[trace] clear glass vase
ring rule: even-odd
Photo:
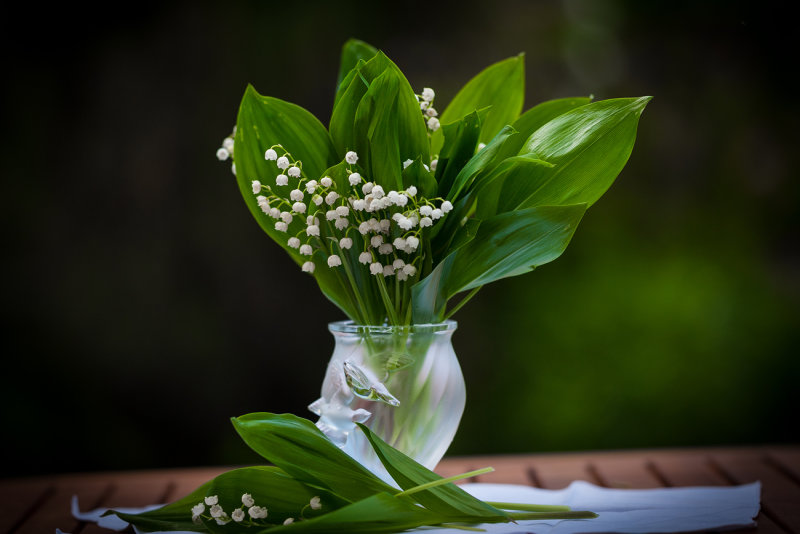
[[[434,468],[452,442],[464,410],[466,396],[463,376],[450,339],[457,326],[453,320],[442,323],[399,327],[389,326],[360,326],[348,320],[328,324],[336,345],[322,385],[322,397],[310,405],[309,409],[320,417],[316,425],[338,446],[373,472],[385,479],[388,475],[366,439],[355,423],[363,423],[388,443],[430,469]]]

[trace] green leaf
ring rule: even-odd
[[[478,199],[477,203],[476,216],[480,218],[488,218],[517,208],[521,200],[527,198],[528,186],[534,191],[538,183],[542,183],[542,177],[551,176],[555,169],[554,165],[529,154],[506,159],[480,184],[480,188],[476,192]]]
[[[232,419],[235,428],[247,444],[257,453],[301,482],[329,490],[350,501],[356,501],[380,492],[397,493],[394,488],[386,484],[333,444],[310,421],[290,414],[253,413]]]
[[[485,120],[489,108],[485,108],[470,113],[458,121],[441,127],[444,132],[444,145],[440,154],[436,172],[436,178],[439,184],[439,194],[444,197],[449,197],[449,193],[456,177],[467,162],[475,155],[475,151],[478,144],[482,124]]]
[[[378,51],[375,47],[363,41],[351,38],[343,45],[341,55],[339,72],[337,78],[337,89],[349,73],[355,68],[359,61],[367,61],[376,55]]]
[[[447,483],[414,493],[412,498],[431,511],[449,517],[451,521],[460,516],[465,520],[471,520],[475,522],[502,521],[507,521],[509,517],[505,513],[474,497],[452,483]],[[372,432],[366,426],[358,424],[366,436],[383,465],[403,490],[408,490],[426,483],[442,480],[442,477],[434,473],[396,449],[392,447]]]
[[[440,120],[442,124],[449,124],[476,110],[492,106],[481,131],[480,142],[487,142],[495,136],[503,126],[512,124],[521,113],[524,97],[524,53],[489,66],[469,81],[456,95],[441,115]],[[434,154],[438,153],[443,144],[441,130],[433,133],[431,141],[431,150]]]
[[[590,97],[572,97],[545,101],[535,106],[523,113],[512,125],[515,130],[519,132],[522,136],[519,142],[519,147],[514,151],[517,152],[532,133],[551,120],[567,112],[588,104],[592,101]]]
[[[507,208],[585,203],[590,207],[609,188],[627,162],[634,144],[639,119],[644,108],[652,97],[605,100],[586,105],[563,114],[548,122],[533,133],[525,143],[520,153],[556,165],[551,172],[535,173],[527,184],[515,183],[509,185],[509,191],[513,192],[513,201],[509,200]]]
[[[455,201],[463,191],[469,191],[474,179],[481,173],[488,172],[497,163],[496,158],[501,149],[510,137],[517,135],[513,127],[508,126],[504,126],[502,130],[481,150],[474,155],[463,167],[455,178],[453,185],[447,196],[448,200]]]
[[[415,186],[418,190],[417,197],[432,198],[437,196],[438,185],[433,175],[430,171],[425,169],[422,163],[421,158],[417,158],[413,163],[402,171],[403,188],[406,189],[411,186]]]
[[[412,287],[413,322],[418,323],[434,322],[440,320],[444,313],[447,301],[459,292],[474,288],[496,280],[526,272],[531,268],[550,262],[562,254],[569,242],[586,208],[585,204],[570,206],[545,206],[520,210],[495,216],[482,221],[475,238],[443,259],[427,277]]]

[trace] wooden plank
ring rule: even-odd
[[[486,467],[493,467],[496,471],[475,477],[474,481],[484,483],[535,485],[535,479],[530,475],[530,470],[532,455],[496,455],[494,456],[477,456],[471,458],[473,469],[478,469]]]
[[[721,475],[730,479],[732,483],[742,484],[758,481],[762,482],[762,511],[783,529],[792,532],[800,532],[800,487],[790,478],[770,464],[764,451],[736,452],[719,451],[713,454],[711,458],[713,463],[719,470]]]
[[[540,455],[532,458],[532,470],[539,486],[549,489],[563,489],[576,480],[582,480],[598,484],[588,469],[589,464],[584,456],[574,455]]]
[[[717,486],[728,485],[728,481],[712,468],[709,462],[708,455],[700,452],[687,452],[681,453],[659,452],[647,456],[646,464],[652,473],[663,482],[665,486]]]
[[[800,449],[794,448],[769,448],[766,452],[768,460],[797,484],[800,484]]]
[[[230,468],[218,467],[212,468],[187,469],[177,470],[170,470],[168,474],[170,480],[173,484],[166,496],[166,502],[173,502],[178,500],[189,494],[203,484],[211,480],[217,476],[230,470]]]
[[[648,467],[648,461],[640,454],[611,454],[607,455],[598,455],[590,459],[588,470],[594,473],[602,485],[612,488],[629,489],[642,489],[663,487],[663,484]]]
[[[110,483],[97,480],[90,480],[76,477],[55,480],[55,491],[48,501],[29,516],[14,534],[37,534],[53,532],[54,528],[59,528],[68,533],[76,532],[79,526],[79,522],[71,516],[71,500],[74,495],[79,495],[80,503],[84,509],[95,509],[110,490]]]
[[[113,491],[97,506],[110,508],[119,507],[136,507],[162,503],[175,484],[168,473],[149,472],[142,474],[133,473],[116,475],[110,478],[113,485]],[[81,530],[81,534],[108,534],[109,530],[101,528],[94,524],[87,524],[85,528]]]
[[[6,534],[13,531],[21,524],[37,509],[45,504],[55,491],[53,483],[46,479],[34,479],[26,480],[8,480],[0,482],[0,533]]]

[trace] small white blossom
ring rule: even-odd
[[[275,219],[280,218],[280,214],[281,214],[280,210],[277,208],[274,207],[269,210],[269,215]]]
[[[395,200],[394,199],[394,204],[400,207],[402,207],[406,206],[408,202],[408,198],[407,196],[403,194],[399,194]]]
[[[225,513],[221,506],[219,504],[216,504],[212,505],[209,511],[211,516],[215,518],[219,518],[222,517]]]
[[[406,246],[412,250],[416,250],[419,245],[419,239],[415,236],[412,235],[407,238],[406,239]]]
[[[256,197],[257,202],[259,205],[264,204],[266,203],[267,205],[269,204],[268,200],[265,196],[261,195],[260,195]]]
[[[315,269],[315,265],[312,261],[308,261],[304,263],[303,264],[301,268],[303,272],[313,273]],[[255,517],[252,513],[252,507],[250,510],[251,517]]]
[[[430,172],[430,168],[427,166],[429,165],[423,164],[423,168],[424,167],[426,171]]]
[[[356,173],[351,173],[348,179],[351,186],[355,186],[359,183],[361,182],[361,176],[359,173],[355,172]]]
[[[288,185],[288,178],[287,176],[283,174],[279,174],[276,178],[276,185],[283,186]]]
[[[399,270],[397,273],[397,279],[400,281],[404,281],[408,279],[408,275],[402,270]]]
[[[425,110],[425,114],[429,117],[434,117],[438,116],[438,112],[433,107],[429,107],[429,108]]]
[[[377,185],[372,188],[371,192],[372,196],[376,199],[379,199],[383,197],[385,193],[381,185]]]
[[[319,226],[319,218],[315,216],[311,216],[307,217],[306,222],[307,226],[310,226],[314,225]]]
[[[397,224],[401,229],[406,230],[410,230],[412,227],[412,220],[407,217],[403,216],[397,220]]]
[[[277,164],[278,169],[284,170],[288,168],[290,164],[288,159],[286,156],[282,156],[277,159],[276,165]]]
[[[225,525],[230,522],[229,518],[228,518],[227,514],[223,513],[222,517],[216,518],[215,519],[216,523],[221,526]]]
[[[406,194],[411,197],[414,197],[417,193],[418,191],[416,187],[412,185],[413,186],[409,186],[406,190]]]
[[[297,213],[301,214],[306,212],[306,204],[302,202],[295,202],[292,206],[292,210]]]
[[[205,506],[203,502],[201,502],[197,504],[191,509],[193,517],[196,517],[202,514],[205,510]]]
[[[253,506],[248,509],[248,513],[252,519],[261,519],[266,518],[268,514],[268,510],[266,508],[258,506]],[[313,263],[312,268],[309,272],[313,272]],[[305,264],[304,269],[305,271]]]
[[[397,237],[393,242],[394,247],[397,249],[404,250],[406,247],[406,240],[401,237]]]
[[[358,259],[360,263],[365,264],[370,263],[372,259],[372,255],[368,252],[365,251],[360,254]]]
[[[421,111],[425,111],[428,107],[430,104],[429,102],[425,101],[420,101],[422,102],[419,102]]]
[[[486,144],[484,143],[479,143],[477,149],[477,151],[480,151],[486,147]]]
[[[353,208],[354,210],[359,211],[363,211],[366,207],[366,203],[364,199],[356,199],[352,202]]]
[[[413,160],[409,159],[408,159],[403,162],[403,168],[405,169],[411,165],[412,163],[413,165]]]
[[[431,161],[430,169],[434,171],[436,170],[438,163],[438,159],[435,159]]]
[[[404,260],[397,258],[399,259],[395,259],[392,265],[393,268],[397,270],[397,269],[401,269],[406,265],[404,261]]]
[[[391,276],[395,274],[392,265],[385,265],[383,268],[383,276],[386,277]]]
[[[388,219],[382,219],[379,223],[379,227],[380,231],[384,233],[388,233],[391,225],[391,221]]]
[[[293,523],[294,521],[294,519],[290,517],[285,520],[284,519],[283,525],[289,525]]]
[[[403,214],[399,212],[397,212],[393,214],[391,218],[396,222],[401,218],[403,217]]]
[[[286,232],[288,229],[288,224],[282,221],[279,221],[275,223],[275,228],[277,231]]]
[[[403,267],[403,271],[406,275],[410,276],[414,276],[415,275],[417,270],[415,266],[411,264],[407,264],[407,265]]]
[[[432,226],[433,222],[431,218],[429,217],[422,217],[422,218],[419,223],[421,228]]]
[[[332,221],[337,218],[338,215],[336,210],[328,210],[325,215],[327,221]]]
[[[363,222],[359,224],[358,230],[361,235],[366,235],[370,230],[369,223],[367,222]]]
[[[252,188],[253,194],[257,194],[261,192],[262,185],[261,185],[260,181],[256,180],[252,180]]]
[[[327,260],[328,266],[332,268],[337,266],[341,266],[342,264],[341,258],[337,255],[332,255],[327,258]]]
[[[378,248],[378,252],[381,254],[386,255],[393,253],[393,248],[392,244],[388,243],[383,243],[385,244],[381,244]]]
[[[231,137],[227,137],[223,140],[222,147],[231,152],[229,153],[233,153],[234,149],[234,139]]]
[[[247,493],[246,493],[242,495],[241,500],[243,504],[247,507],[252,507],[254,504],[254,499],[253,499],[251,494]]]
[[[340,206],[336,208],[336,212],[339,216],[343,217],[347,217],[349,214],[349,208],[346,206]]]
[[[275,150],[271,148],[265,151],[265,160],[274,161],[277,159],[277,154]]]
[[[234,176],[236,175],[236,168],[235,163],[232,163],[231,167],[231,171]]]
[[[424,216],[430,216],[433,210],[434,209],[430,206],[428,205],[424,205],[419,208],[419,213]]]
[[[322,204],[323,203],[323,199],[321,195],[315,194],[312,198],[312,202],[316,205],[318,206]]]
[[[378,275],[383,273],[383,268],[382,264],[378,262],[375,262],[370,264],[370,273],[373,275]]]
[[[312,497],[309,504],[312,510],[317,510],[321,509],[321,502],[320,497],[316,496]]]
[[[453,204],[449,201],[445,201],[441,204],[440,208],[444,214],[449,213],[453,208]]]
[[[314,236],[318,237],[320,234],[320,230],[318,225],[309,225],[306,230],[306,234],[309,236]]]
[[[371,230],[375,232],[379,232],[381,230],[381,226],[380,221],[373,217],[374,218],[371,218],[367,221]]]
[[[377,236],[373,236],[370,241],[372,247],[376,248],[380,246],[383,242],[383,237],[379,235]]]
[[[338,230],[342,230],[346,229],[349,225],[349,220],[346,218],[337,218],[334,224],[335,226]]]
[[[297,166],[293,166],[288,169],[287,173],[290,177],[294,177],[295,178],[300,177],[301,173],[301,169]]]
[[[433,209],[430,215],[433,220],[436,220],[442,217],[444,214],[442,210],[437,208],[438,209]]]
[[[438,130],[440,126],[440,122],[438,118],[434,117],[432,117],[427,120],[427,125],[430,130],[434,131]]]
[[[301,243],[299,239],[295,237],[291,237],[288,241],[288,246],[295,249],[299,248]]]
[[[433,89],[428,87],[425,87],[422,92],[421,95],[424,101],[428,102],[432,101],[435,97],[435,93]]]
[[[345,249],[349,249],[351,248],[353,243],[352,239],[348,237],[343,237],[345,238],[340,239],[339,244],[340,248]]]
[[[293,217],[291,213],[285,211],[280,214],[282,220],[287,224],[291,224],[292,220],[293,222]]]
[[[329,205],[333,205],[339,197],[339,194],[333,191],[330,191],[325,198],[325,202]]]
[[[358,156],[356,152],[352,151],[348,151],[345,156],[345,159],[347,163],[351,164],[355,164],[358,160]]]
[[[313,194],[318,184],[315,180],[311,180],[306,183],[306,190],[309,194]]]
[[[245,514],[243,510],[241,509],[235,509],[232,513],[231,515],[232,519],[236,522],[240,522],[244,520],[245,518]]]
[[[228,150],[223,147],[224,148],[219,148],[216,153],[216,157],[217,157],[219,161],[223,161],[227,160],[230,156],[230,154]]]
[[[299,201],[303,200],[304,196],[303,192],[299,189],[295,189],[290,192],[290,199],[293,201]]]
[[[371,182],[366,182],[362,187],[362,191],[364,195],[370,194],[374,186],[375,185]]]
[[[311,245],[307,244],[303,244],[299,249],[299,253],[302,255],[306,255],[308,256],[312,254],[312,249]]]

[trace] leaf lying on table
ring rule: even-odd
[[[364,426],[359,425],[383,464],[403,491],[388,485],[343,452],[326,438],[311,421],[288,414],[254,413],[233,419],[234,426],[249,446],[276,466],[261,466],[236,469],[221,475],[201,486],[189,495],[159,509],[139,514],[128,514],[110,511],[144,532],[164,531],[227,532],[293,532],[316,533],[353,532],[397,532],[422,526],[507,522],[516,519],[559,519],[596,517],[590,512],[571,512],[562,506],[501,505],[516,510],[537,510],[529,513],[506,512],[476,498],[454,485],[451,481],[474,475],[470,473],[444,479],[389,445]]]

